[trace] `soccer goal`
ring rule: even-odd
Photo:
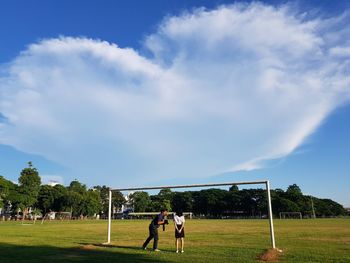
[[[111,231],[112,209],[112,191],[133,191],[152,190],[169,189],[188,188],[221,187],[221,186],[244,185],[252,185],[261,184],[265,185],[267,193],[267,200],[268,214],[270,233],[271,245],[274,250],[275,248],[275,241],[273,221],[272,207],[271,202],[270,187],[268,180],[260,181],[238,182],[220,183],[203,184],[181,185],[160,186],[150,187],[123,188],[109,189],[109,204],[108,219],[107,242],[103,244],[111,244]]]
[[[279,213],[280,219],[302,219],[302,215],[301,212],[281,212]]]

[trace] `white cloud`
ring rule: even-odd
[[[264,160],[280,158],[292,153],[320,124],[336,106],[349,100],[349,63],[344,55],[349,48],[345,40],[344,30],[338,26],[347,16],[334,21],[333,26],[324,25],[330,21],[320,18],[309,20],[286,7],[278,8],[260,4],[224,6],[208,11],[202,9],[175,17],[169,17],[160,24],[158,31],[146,38],[145,47],[151,51],[152,57],[145,57],[132,49],[120,48],[114,44],[91,39],[62,37],[57,39],[50,39],[31,45],[7,66],[0,80],[0,111],[7,121],[0,124],[0,143],[9,145],[26,152],[40,154],[69,168],[73,177],[94,183],[125,184],[163,178],[198,176],[207,176],[229,170],[233,171],[258,169],[264,166]]]
[[[44,186],[45,184],[52,185],[59,184],[64,185],[64,180],[63,176],[58,175],[54,175],[46,174],[45,175],[41,175],[41,182]]]

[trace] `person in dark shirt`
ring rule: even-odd
[[[166,217],[168,213],[167,209],[162,209],[160,214],[159,214],[154,218],[149,226],[149,236],[144,243],[142,247],[145,251],[147,248],[147,246],[149,242],[153,239],[154,239],[153,248],[154,251],[161,251],[159,250],[158,249],[158,239],[159,241],[158,229],[160,226],[161,225],[168,224],[168,221],[164,218]]]

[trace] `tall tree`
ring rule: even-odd
[[[83,215],[82,203],[87,190],[87,186],[81,183],[77,180],[73,180],[67,188],[67,192],[65,200],[66,205],[70,208],[70,211],[73,216],[79,216]]]
[[[291,185],[287,188],[286,194],[289,200],[290,199],[292,201],[297,203],[298,202],[302,199],[303,195],[301,190],[299,186],[295,184]]]
[[[33,168],[32,162],[28,162],[28,167],[23,169],[19,178],[19,191],[21,195],[21,204],[24,209],[23,218],[24,219],[25,214],[28,212],[30,207],[34,206],[35,202],[36,203],[40,188],[41,182],[41,180],[38,171],[34,166]]]

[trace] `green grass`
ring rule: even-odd
[[[174,254],[174,229],[169,226],[166,232],[160,231],[160,238],[159,247],[162,251],[158,253],[140,250],[140,248],[147,235],[149,221],[139,220],[119,220],[112,223],[112,247],[106,247],[101,245],[106,239],[107,221],[83,221],[45,222],[42,226],[38,221],[36,225],[22,225],[18,222],[0,222],[0,262],[4,263],[79,262],[189,262],[257,262],[258,256],[270,247],[268,220],[187,220],[186,227],[185,254]],[[314,220],[275,220],[276,245],[284,251],[278,262],[350,262],[350,219],[318,219]]]

